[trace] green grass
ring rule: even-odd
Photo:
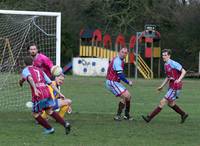
[[[51,120],[50,122],[57,131],[52,135],[42,135],[42,129],[39,125],[35,125],[32,117],[30,111],[26,110],[22,112],[8,112],[5,110],[1,110],[0,115],[0,146],[50,146],[129,146],[196,146],[200,145],[200,109],[199,105],[200,101],[200,92],[199,90],[200,84],[199,80],[184,80],[184,87],[181,93],[181,97],[177,100],[177,104],[181,106],[186,111],[189,113],[189,117],[184,124],[180,124],[180,116],[166,106],[158,116],[150,123],[146,124],[141,118],[141,114],[146,114],[154,109],[165,93],[165,91],[159,93],[155,90],[157,86],[159,86],[162,80],[144,80],[140,79],[134,82],[134,86],[127,89],[131,92],[133,98],[132,102],[131,113],[134,117],[136,121],[127,121],[117,122],[113,121],[113,116],[116,111],[118,99],[105,89],[104,82],[104,78],[83,77],[69,76],[65,79],[65,84],[62,88],[63,93],[68,96],[73,100],[73,114],[66,117],[72,123],[72,130],[70,134],[65,136],[63,127]]]

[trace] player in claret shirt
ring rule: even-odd
[[[122,119],[122,115],[121,115],[125,107],[125,113],[123,118],[126,120],[133,120],[133,119],[130,115],[130,111],[131,95],[128,90],[124,87],[124,85],[120,83],[121,80],[127,84],[131,86],[133,85],[132,81],[127,80],[123,72],[124,68],[124,60],[126,57],[128,53],[128,49],[126,48],[121,48],[118,53],[118,56],[117,56],[110,62],[107,73],[106,82],[106,86],[108,90],[112,92],[115,96],[120,98],[120,101],[118,105],[118,108],[116,116],[115,115],[114,120],[119,121],[123,120]]]
[[[44,72],[39,68],[32,65],[33,60],[31,56],[29,56],[24,58],[24,62],[26,66],[23,70],[22,73],[22,78],[27,81],[30,85],[30,86],[32,93],[32,99],[33,105],[32,110],[33,116],[37,122],[45,128],[45,134],[49,134],[54,133],[54,127],[53,129],[46,120],[42,118],[41,113],[43,110],[56,120],[59,123],[64,126],[66,134],[69,134],[70,130],[70,123],[64,120],[59,114],[54,111],[53,110],[54,103],[49,89],[47,85],[48,84],[60,95],[58,96],[65,98],[65,96],[60,92],[56,86],[52,84],[52,82]],[[21,79],[19,82],[20,86],[22,86],[24,81]]]
[[[156,89],[159,91],[161,91],[166,84],[169,83],[169,87],[167,92],[165,96],[160,100],[160,104],[154,109],[152,113],[151,113],[146,116],[142,116],[142,117],[147,123],[149,122],[161,111],[165,104],[168,104],[169,108],[170,107],[181,116],[181,123],[184,123],[186,119],[188,116],[188,114],[183,111],[176,103],[176,100],[182,88],[182,80],[184,77],[186,73],[185,69],[177,62],[171,59],[170,60],[171,54],[171,50],[167,49],[164,49],[162,52],[162,56],[164,63],[165,61],[164,67],[166,75],[166,77],[162,84]]]

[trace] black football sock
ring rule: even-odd
[[[130,108],[130,100],[128,100],[126,101],[125,112],[125,116],[129,116]]]
[[[120,102],[119,102],[118,106],[117,115],[121,115],[122,112],[125,106],[124,103]]]

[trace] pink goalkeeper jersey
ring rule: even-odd
[[[50,79],[52,77],[51,72],[51,68],[53,65],[52,61],[49,59],[51,58],[49,58],[43,54],[42,53],[38,53],[35,57],[33,61],[33,65],[37,67],[42,69]]]
[[[48,77],[41,69],[34,66],[29,66],[25,68],[24,68],[22,72],[22,76],[26,81],[29,75],[30,76],[32,77],[37,89],[39,90],[41,94],[40,95],[39,97],[36,96],[32,87],[33,86],[29,86],[31,87],[32,95],[32,102],[39,101],[43,99],[51,97],[51,96],[48,86],[46,85],[51,83],[51,81]]]

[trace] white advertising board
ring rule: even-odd
[[[84,58],[77,57],[73,58],[73,73],[74,75],[89,76],[106,76],[107,72],[107,69],[109,64],[109,60],[105,58]]]

